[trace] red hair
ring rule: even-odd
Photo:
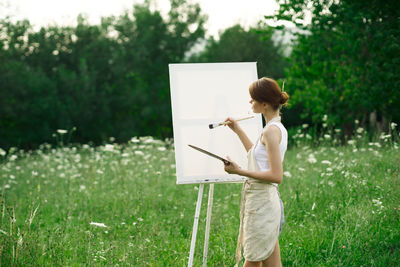
[[[270,78],[263,77],[258,80],[254,82],[250,85],[249,90],[251,97],[255,100],[262,103],[267,103],[271,105],[274,110],[278,110],[281,105],[285,105],[289,98],[289,96],[286,92],[282,92],[279,86],[276,81]]]

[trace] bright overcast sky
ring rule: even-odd
[[[0,16],[9,15],[17,19],[27,18],[34,26],[45,26],[49,24],[70,25],[75,25],[76,21],[77,15],[81,13],[87,15],[91,23],[99,23],[102,16],[118,15],[127,9],[131,9],[134,3],[143,2],[140,0],[0,0]],[[274,0],[191,0],[199,3],[204,13],[208,15],[208,22],[206,26],[209,34],[216,36],[219,30],[224,29],[233,25],[239,23],[243,26],[255,25],[258,20],[262,19],[264,15],[271,15],[278,6]],[[169,0],[157,0],[156,2],[159,10],[163,13],[167,13],[169,9]]]

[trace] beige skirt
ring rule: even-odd
[[[274,185],[263,183],[245,183],[244,193],[245,199],[244,199],[243,234],[243,255],[246,260],[251,261],[261,261],[267,259],[273,252],[279,235],[281,219],[281,205],[279,195],[277,189]]]
[[[239,234],[236,252],[236,265],[237,267],[241,259],[242,248],[244,258],[249,261],[262,261],[268,258],[273,252],[279,236],[281,226],[283,222],[283,205],[280,198],[278,190],[278,185],[271,183],[266,183],[252,178],[248,178],[243,185],[241,201]],[[248,151],[248,169],[254,171],[260,171],[254,156],[254,146]]]

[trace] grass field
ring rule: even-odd
[[[148,138],[134,138],[126,145],[111,144],[95,147],[84,145],[53,148],[46,144],[34,152],[11,151],[0,157],[0,209],[0,266],[187,266],[193,222],[198,190],[198,185],[176,185],[173,146],[171,140],[161,141]],[[280,188],[281,196],[285,206],[285,223],[280,239],[283,266],[400,266],[400,153],[399,144],[382,139],[377,142],[351,140],[345,147],[328,142],[315,146],[305,140],[287,150],[284,166],[285,176]],[[240,184],[215,184],[209,251],[208,266],[233,266],[239,220]],[[207,197],[205,192],[203,202],[194,265],[201,267]]]

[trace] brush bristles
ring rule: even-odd
[[[214,124],[209,124],[209,129],[213,129],[219,126],[223,125],[223,123],[216,123]]]

